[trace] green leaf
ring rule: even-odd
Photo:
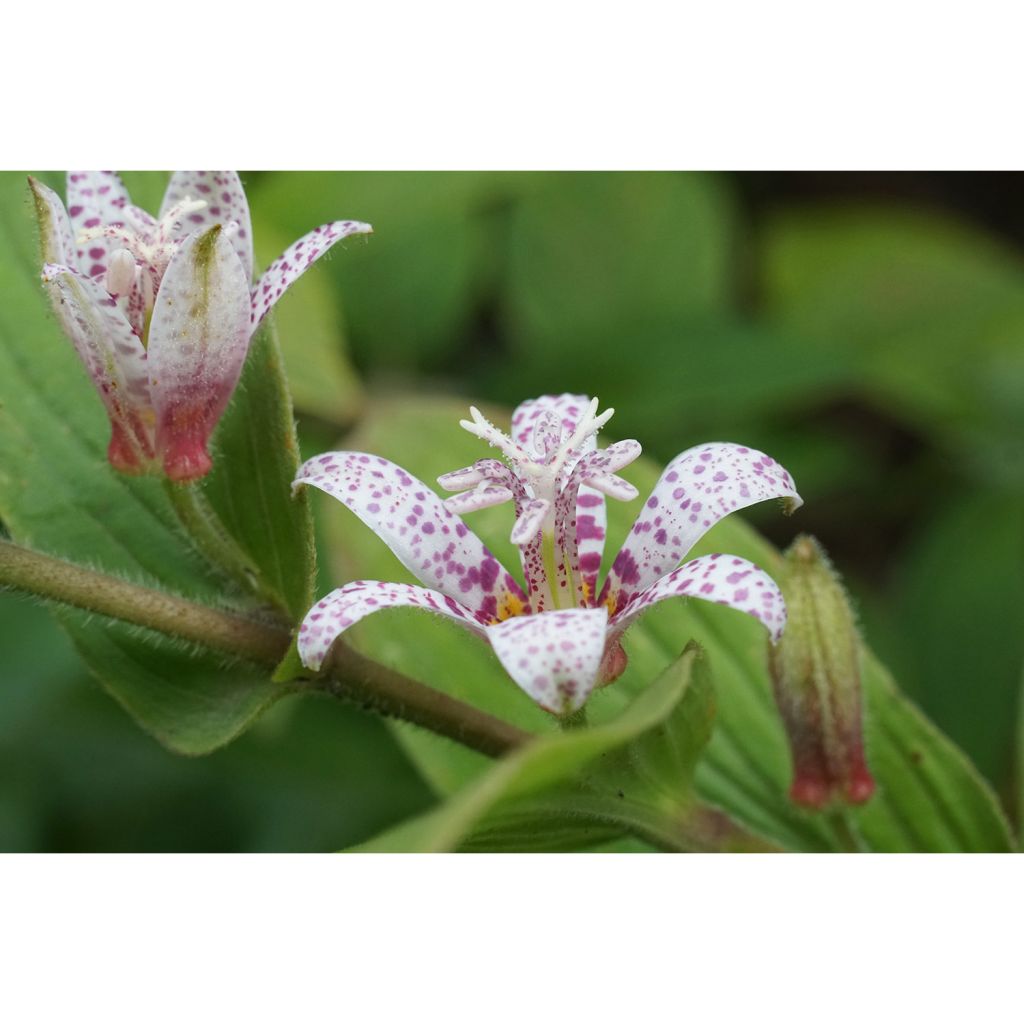
[[[488,263],[481,214],[502,182],[499,177],[466,173],[315,173],[266,175],[253,181],[250,193],[257,239],[266,224],[279,236],[297,237],[323,222],[345,217],[373,223],[373,237],[354,239],[336,248],[316,272],[329,277],[342,296],[353,352],[360,363],[390,373],[436,365],[453,352],[472,313],[474,296]]]
[[[664,722],[680,702],[687,688],[698,652],[691,650],[686,652],[614,719],[602,725],[539,738],[499,762],[439,808],[357,848],[360,852],[415,851],[429,852],[456,849],[486,815],[504,802],[530,796],[565,780],[601,756],[621,747]]]
[[[888,609],[899,626],[899,640],[905,666],[904,684],[925,709],[965,749],[983,772],[1001,787],[1010,779],[1020,668],[1024,655],[1024,574],[1011,568],[1024,565],[1024,498],[1013,494],[973,491],[947,497],[930,522],[921,526],[896,564]],[[979,586],[979,566],[1005,566],[1007,570],[988,573]]]
[[[268,323],[253,337],[236,393],[214,436],[214,469],[200,485],[226,529],[259,570],[262,583],[278,597],[280,605],[296,623],[311,606],[316,567],[312,517],[305,492],[291,496],[291,485],[299,465],[299,453],[292,408],[279,349],[273,329]]]
[[[259,714],[289,691],[268,679],[265,668],[230,662],[212,652],[190,650],[138,629],[92,619],[80,612],[61,610],[56,616],[71,635],[74,645],[104,687],[139,724],[170,750],[183,755],[205,755],[236,738]]]
[[[597,692],[587,706],[593,723],[609,722],[635,694],[643,691],[689,640],[695,639],[705,650],[715,675],[718,713],[714,735],[696,770],[698,794],[765,838],[795,851],[845,849],[848,839],[835,821],[802,811],[789,803],[790,763],[788,748],[769,685],[764,630],[750,618],[706,601],[665,601],[653,608],[625,635],[630,667],[616,683]],[[964,755],[901,695],[884,669],[868,654],[863,678],[867,702],[866,744],[880,790],[866,808],[851,814],[868,848],[878,850],[1004,850],[1011,846],[1008,828],[993,793]],[[553,723],[513,684],[487,648],[457,628],[410,610],[371,616],[349,632],[359,649],[394,667],[534,732],[552,731]],[[377,403],[346,447],[384,455],[426,482],[482,456],[481,447],[456,426],[465,411],[461,403],[407,398]],[[321,508],[334,584],[354,578],[412,581],[387,549],[341,506],[326,497]],[[452,792],[486,769],[487,761],[427,735],[402,728],[402,742],[432,783],[442,792]],[[735,515],[714,526],[693,553],[731,552],[777,572],[780,555]],[[508,541],[508,511],[498,508],[472,514],[468,521],[506,566],[517,572],[518,563]],[[610,502],[606,566],[630,529],[639,506]],[[657,479],[659,468],[642,458],[622,472],[645,496]],[[497,423],[507,422],[508,414],[484,409]],[[680,449],[700,439],[684,438]]]
[[[635,779],[639,785],[639,792],[648,791],[651,804],[678,813],[692,806],[695,798],[693,782],[698,762],[712,736],[717,707],[706,654],[700,651],[692,666],[692,677],[685,696],[665,719],[638,737],[628,748],[628,770],[614,781],[621,786],[628,786]]]
[[[1018,844],[1024,845],[1024,672],[1021,672],[1017,714],[1017,729],[1015,755],[1015,777],[1013,783],[1017,798],[1016,811]]]
[[[71,346],[57,326],[40,284],[36,231],[23,174],[0,173],[0,292],[5,297],[0,307],[0,517],[17,542],[199,601],[222,604],[226,599],[220,579],[197,555],[183,534],[158,480],[126,477],[111,470],[105,456],[110,430],[103,408]],[[246,665],[227,666],[199,652],[190,657],[168,644],[157,646],[137,630],[68,613],[61,620],[94,673],[142,726],[176,750],[200,754],[230,740],[283,692]],[[274,382],[253,381],[228,417],[236,423],[255,418],[245,407],[248,397],[272,403],[259,413],[273,425],[280,408],[273,404]],[[280,575],[281,585],[297,609],[300,591],[292,576]],[[307,515],[301,505],[287,514],[295,518]],[[234,445],[230,429],[224,443]]]
[[[507,302],[517,346],[536,366],[566,368],[578,366],[579,357],[594,352],[594,338],[629,337],[637,327],[705,318],[726,310],[733,293],[729,262],[735,229],[732,203],[723,180],[705,173],[572,173],[555,175],[518,204],[513,216]]]
[[[960,455],[969,469],[1018,486],[1024,479],[1024,414],[1019,397],[1024,378],[1024,350],[1019,343],[1024,326],[1024,263],[1018,253],[979,230],[934,213],[900,207],[865,206],[840,208],[806,208],[784,212],[768,220],[763,231],[764,299],[772,326],[802,339],[809,353],[824,352],[854,364],[866,399],[912,421]]]

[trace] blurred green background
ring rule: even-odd
[[[318,223],[343,217],[372,221],[376,234],[319,263],[281,303],[278,319],[307,454],[331,447],[376,399],[430,392],[507,405],[544,392],[587,391],[617,410],[611,434],[638,438],[658,461],[704,440],[739,440],[769,452],[791,470],[807,503],[793,521],[756,507],[744,514],[780,546],[802,530],[818,535],[849,582],[869,642],[913,698],[968,752],[1014,813],[1017,797],[1015,750],[1024,642],[1024,182],[1017,174],[245,173],[260,264]],[[282,702],[237,743],[201,761],[176,758],[139,730],[88,676],[43,607],[0,593],[0,850],[295,850],[345,847],[430,804],[434,797],[382,725],[359,710],[316,700]],[[165,175],[126,173],[136,203],[158,208]],[[2,190],[26,192],[23,175],[0,174]]]

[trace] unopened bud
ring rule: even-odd
[[[809,536],[801,536],[790,546],[779,582],[787,605],[788,623],[780,643],[769,649],[769,663],[776,700],[782,716],[792,752],[794,777],[789,796],[796,803],[816,810],[836,800],[857,805],[869,800],[876,787],[864,757],[859,640],[856,625],[845,591],[819,543]]]
[[[105,286],[108,293],[114,296],[123,296],[129,293],[135,281],[136,262],[132,253],[125,248],[121,248],[114,251],[110,256],[105,281]]]

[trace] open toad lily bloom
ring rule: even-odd
[[[53,190],[30,177],[42,238],[43,278],[62,326],[73,343],[106,407],[112,430],[107,458],[116,469],[131,474],[161,469],[172,481],[199,479],[212,468],[207,443],[236,386],[252,335],[282,293],[322,254],[348,235],[371,232],[369,224],[342,220],[318,227],[288,248],[252,286],[253,256],[249,207],[238,174],[228,171],[189,171],[173,173],[157,218],[132,204],[120,178],[112,172],[77,171],[67,175],[67,210]]]
[[[333,591],[311,609],[299,630],[298,649],[304,665],[318,670],[337,636],[370,613],[404,605],[448,617],[488,641],[511,678],[544,709],[563,716],[583,706],[594,686],[615,679],[626,666],[620,637],[643,611],[667,597],[686,596],[723,604],[755,617],[777,641],[785,626],[785,604],[776,583],[752,562],[714,553],[678,565],[709,527],[734,510],[771,498],[782,498],[790,511],[802,504],[788,473],[768,456],[742,445],[706,443],[679,454],[665,469],[598,591],[597,585],[605,538],[605,496],[627,501],[637,496],[636,488],[615,474],[641,454],[636,440],[619,441],[599,451],[595,435],[613,413],[597,414],[597,401],[566,394],[527,401],[513,413],[511,437],[494,428],[475,408],[461,426],[498,449],[508,462],[488,458],[439,478],[444,489],[462,492],[444,500],[402,468],[382,458],[357,452],[329,452],[303,464],[294,485],[313,485],[338,498],[372,529],[426,587],[370,581],[356,581]],[[511,501],[516,515],[511,540],[519,548],[526,587],[521,586],[462,521],[459,514]]]

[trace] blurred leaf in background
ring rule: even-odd
[[[433,798],[380,722],[360,711],[325,699],[279,703],[247,734],[228,747],[200,760],[171,755],[148,736],[90,679],[70,643],[42,606],[0,593],[4,669],[0,675],[4,713],[0,717],[0,849],[10,851],[149,851],[328,850],[362,841],[407,816],[427,810]]]

